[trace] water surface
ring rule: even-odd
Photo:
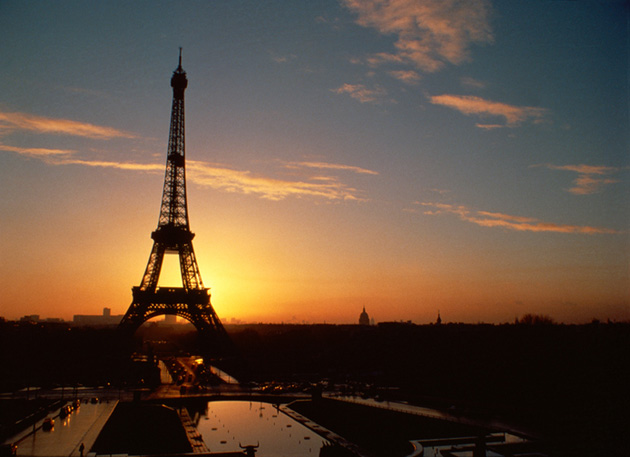
[[[280,411],[273,405],[268,403],[241,401],[214,401],[208,403],[206,416],[200,418],[198,429],[203,438],[206,445],[211,452],[241,451],[240,445],[259,445],[256,457],[283,457],[318,456],[321,448],[326,441],[320,436]]]

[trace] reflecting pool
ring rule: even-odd
[[[321,448],[326,440],[280,411],[273,405],[268,403],[241,401],[208,401],[206,414],[200,418],[197,428],[210,452],[222,452],[243,451],[239,446],[259,444],[256,457],[281,457],[318,456]]]

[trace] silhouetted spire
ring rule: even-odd
[[[187,87],[188,80],[187,82],[186,74],[182,67],[182,48],[180,47],[179,55],[178,66],[174,72],[171,81],[171,86],[173,89],[174,98],[183,102],[184,92]]]
[[[362,325],[370,325],[370,320],[368,315],[366,311],[365,310],[365,306],[363,306],[363,310],[361,314],[360,313],[359,324]]]

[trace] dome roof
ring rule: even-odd
[[[359,324],[362,325],[369,325],[370,322],[369,317],[369,316],[365,310],[365,307],[363,307],[363,310],[359,318]]]

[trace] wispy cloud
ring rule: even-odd
[[[459,64],[469,59],[469,46],[475,43],[489,43],[494,40],[489,21],[491,10],[490,2],[483,0],[369,0],[344,0],[345,7],[357,14],[357,23],[362,26],[375,28],[382,35],[395,35],[397,39],[394,52],[377,54],[371,57],[371,64],[376,65],[387,62],[409,63],[424,71],[433,72],[442,68],[446,63]]]
[[[343,182],[335,176],[312,176],[307,178],[290,180],[260,175],[248,170],[236,170],[199,161],[188,161],[187,169],[189,182],[223,191],[257,195],[262,198],[273,200],[281,200],[290,196],[322,198],[328,200],[365,200],[357,189]],[[132,134],[116,129],[64,119],[47,118],[23,113],[0,112],[0,131],[26,130],[32,132],[70,135],[95,139],[134,138]],[[165,166],[160,163],[151,163],[147,164],[119,161],[98,160],[82,157],[74,149],[32,148],[12,146],[0,143],[0,150],[37,158],[50,165],[63,166],[72,165],[115,169],[142,172],[162,172]],[[345,171],[362,174],[377,175],[377,172],[359,167],[333,163],[304,161],[285,163],[284,167]],[[373,101],[387,93],[383,89],[362,90],[356,86],[348,85],[339,89],[364,102]]]
[[[56,159],[47,160],[47,163],[55,165],[77,165],[90,167],[105,168],[133,171],[156,172],[164,172],[164,164],[146,164],[130,162],[103,161],[97,160],[88,160],[76,158],[54,158]]]
[[[321,162],[289,162],[285,164],[285,168],[305,168],[328,169],[344,171],[350,171],[355,173],[364,174],[378,175],[378,172],[360,167],[340,164]]]
[[[134,134],[113,128],[100,126],[88,123],[64,119],[51,118],[16,112],[0,112],[0,130],[7,131],[24,130],[44,134],[57,134],[84,137],[95,139],[130,138],[135,138]]]
[[[289,197],[306,197],[319,198],[331,201],[364,201],[360,191],[342,182],[333,176],[318,176],[302,180],[293,180],[279,179],[258,175],[253,172],[245,170],[237,170],[200,161],[189,161],[187,163],[187,179],[189,183],[226,192],[233,192],[256,195],[261,198],[272,200],[282,200]],[[96,160],[77,158],[72,156],[48,154],[37,154],[38,158],[50,165],[63,166],[73,165],[91,167],[106,168],[138,172],[163,173],[165,164],[160,163],[142,163]],[[333,164],[303,162],[301,166],[347,170],[357,173],[377,174],[378,173],[356,167]]]
[[[6,145],[0,143],[0,150],[15,152],[21,155],[30,156],[38,159],[50,165],[62,166],[65,165],[77,165],[90,167],[109,168],[134,171],[148,171],[152,172],[159,171],[164,171],[164,164],[145,164],[130,162],[125,162],[109,161],[85,159],[76,157],[77,151],[66,149],[36,148],[25,148]]]
[[[188,161],[187,169],[189,179],[198,185],[224,191],[258,195],[262,198],[270,200],[282,200],[290,196],[301,197],[314,197],[329,200],[363,200],[358,190],[339,181],[333,177],[317,177],[310,180],[284,180],[257,175],[249,171],[218,167],[208,163],[196,161]]]
[[[340,20],[338,17],[331,18],[323,16],[320,15],[315,18],[314,21],[319,24],[326,24],[333,28],[335,30],[339,30],[340,28],[339,24]]]
[[[450,189],[445,189],[435,188],[431,188],[433,189],[429,189],[429,191],[436,193],[440,195],[445,195],[452,192]]]
[[[418,83],[421,78],[419,74],[415,71],[411,70],[399,70],[397,71],[390,71],[389,74],[395,78],[407,84],[413,85]]]
[[[422,207],[429,208],[424,211],[424,215],[431,215],[452,214],[458,216],[461,220],[475,224],[484,227],[499,227],[515,231],[544,232],[593,235],[598,234],[619,234],[624,232],[608,228],[562,224],[541,221],[535,218],[493,212],[474,210],[462,205],[457,205],[441,203],[423,202],[418,202]]]
[[[506,126],[511,127],[519,125],[523,122],[530,119],[535,123],[543,120],[547,113],[545,108],[516,106],[484,99],[476,96],[466,96],[445,94],[430,97],[430,102],[434,104],[445,106],[456,110],[466,115],[476,115],[482,117],[501,117],[505,119]],[[481,128],[497,128],[500,124],[476,124]]]
[[[339,94],[346,94],[362,103],[380,103],[384,101],[387,95],[387,91],[378,85],[371,89],[361,84],[350,84],[346,83],[336,89],[331,89],[332,92]]]
[[[506,125],[498,124],[482,124],[478,123],[477,122],[476,127],[487,130],[492,130],[502,128],[506,127],[504,126]]]
[[[554,170],[570,171],[579,174],[574,180],[574,187],[568,189],[569,192],[578,195],[587,195],[600,192],[604,186],[611,184],[618,183],[618,179],[607,177],[606,176],[621,172],[623,168],[603,166],[582,165],[567,165],[539,164],[531,167],[538,167],[542,166]]]
[[[271,57],[274,62],[279,63],[284,63],[288,62],[297,58],[296,54],[278,55],[271,53]]]
[[[462,77],[460,80],[461,85],[464,87],[474,89],[481,89],[485,88],[486,84],[483,82],[470,77]]]
[[[0,145],[0,150],[15,152],[22,155],[33,156],[50,156],[69,155],[74,153],[77,151],[65,149],[38,148],[29,148],[17,147],[1,144]]]
[[[372,67],[376,67],[385,64],[408,64],[405,58],[401,56],[393,54],[387,53],[375,53],[366,59],[367,63]],[[355,59],[353,63],[362,63],[362,59]]]

